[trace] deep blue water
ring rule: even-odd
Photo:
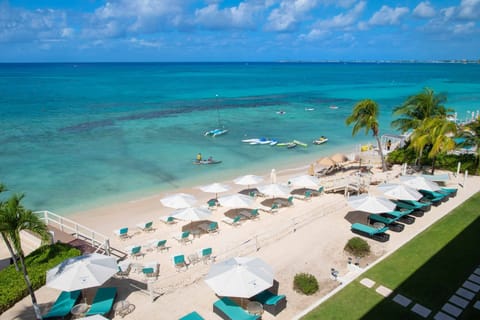
[[[460,119],[470,117],[472,112],[480,109],[480,65],[444,64],[365,64],[343,63],[331,64],[258,63],[114,63],[110,64],[0,64],[0,110],[1,124],[0,181],[13,191],[26,193],[25,204],[33,210],[48,209],[62,214],[121,199],[153,194],[172,188],[202,184],[254,172],[267,174],[272,167],[287,167],[295,162],[303,161],[307,164],[320,156],[340,150],[353,150],[354,145],[373,140],[362,133],[352,139],[351,130],[343,124],[354,104],[361,99],[372,98],[381,105],[381,133],[391,132],[392,108],[400,104],[409,96],[429,87],[448,96],[447,106],[455,109]],[[267,137],[285,141],[295,139],[309,143],[322,134],[331,139],[327,144],[289,150],[278,147],[245,145],[240,142],[246,138]],[[197,152],[222,160],[221,164],[213,166],[196,166],[191,163]],[[230,131],[226,135],[214,138],[204,137],[203,132],[223,125]],[[339,106],[336,110],[329,109],[331,105]],[[286,111],[284,115],[276,114],[280,110]]]

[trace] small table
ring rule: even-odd
[[[135,305],[134,305],[130,303],[126,300],[119,300],[121,301],[117,301],[113,306],[113,309],[115,313],[115,315],[118,315],[122,317],[122,318],[135,310]]]
[[[247,305],[247,312],[251,314],[258,315],[262,315],[263,311],[263,306],[260,302],[254,301],[249,301]]]
[[[377,229],[381,229],[385,227],[385,224],[380,222],[375,222],[373,225],[373,227]]]
[[[90,307],[88,304],[84,303],[80,303],[72,307],[71,311],[70,311],[72,315],[76,318],[82,317],[86,314]]]

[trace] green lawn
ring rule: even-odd
[[[436,223],[398,250],[388,258],[371,269],[330,299],[301,319],[343,319],[423,319],[389,299],[385,299],[373,289],[369,289],[359,284],[360,280],[366,277],[372,279],[377,283],[385,286],[419,303],[433,311],[428,319],[432,319],[434,315],[480,263],[480,192]],[[462,313],[458,319],[480,319],[480,312],[474,311],[470,305],[469,310]],[[425,214],[434,214],[430,212]]]

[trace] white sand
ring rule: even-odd
[[[343,252],[343,247],[352,236],[350,224],[344,217],[350,210],[342,194],[326,194],[308,201],[295,200],[294,207],[284,208],[274,215],[262,212],[258,221],[246,221],[237,228],[220,222],[226,209],[220,208],[214,212],[210,220],[219,221],[220,231],[219,235],[204,235],[187,245],[181,245],[172,238],[172,234],[180,232],[182,226],[189,222],[180,222],[174,225],[164,225],[158,218],[173,211],[162,206],[158,200],[168,194],[163,193],[152,197],[78,213],[71,218],[104,234],[111,237],[111,246],[122,250],[129,245],[138,244],[145,245],[151,239],[166,239],[170,250],[162,253],[150,252],[133,262],[143,264],[154,261],[160,264],[159,278],[151,285],[157,294],[155,301],[151,302],[150,296],[132,287],[131,283],[146,288],[144,276],[131,271],[129,280],[111,279],[110,284],[120,287],[118,299],[125,299],[136,305],[136,310],[124,319],[175,319],[194,310],[198,312],[206,319],[221,319],[212,312],[212,305],[218,298],[202,279],[208,272],[209,266],[202,263],[191,265],[187,271],[176,272],[171,260],[173,254],[182,253],[189,255],[204,247],[212,247],[217,262],[233,256],[244,255],[260,257],[273,267],[276,279],[280,282],[279,293],[287,295],[288,306],[276,318],[265,312],[262,319],[292,319],[340,284],[330,276],[330,267],[340,271],[340,277],[346,279],[350,277],[347,261],[348,256]],[[390,241],[382,244],[368,239],[376,258],[392,252],[480,190],[480,177],[468,177],[465,188],[459,187],[458,195],[417,219],[415,224],[406,226],[402,233],[390,232]],[[307,272],[315,275],[320,282],[320,291],[315,295],[307,297],[292,291],[293,276],[300,272]],[[0,319],[32,319],[30,298],[27,297],[2,315]],[[59,294],[57,290],[44,287],[35,292],[43,311],[47,309]],[[134,236],[124,241],[115,238],[112,231],[127,225],[132,231],[136,231]],[[305,168],[278,172],[278,182],[286,182],[290,176],[307,173]],[[136,223],[154,220],[155,232],[145,233],[135,230]],[[174,191],[195,194],[201,205],[213,196],[196,189]],[[239,191],[241,187],[228,182],[233,187],[226,195]],[[454,179],[449,184],[456,187],[458,181]],[[360,266],[364,267],[367,261],[360,260]],[[263,199],[257,199],[258,207]],[[375,193],[373,185],[369,190]],[[396,176],[395,172],[388,177]]]

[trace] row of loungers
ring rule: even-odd
[[[389,240],[390,235],[386,233],[389,229],[395,232],[400,232],[404,230],[404,225],[397,222],[401,222],[405,224],[413,224],[415,221],[415,217],[423,217],[424,213],[430,210],[431,205],[438,206],[441,202],[445,202],[451,197],[455,197],[457,193],[457,189],[453,188],[443,188],[436,192],[424,190],[419,190],[424,196],[420,201],[402,200],[396,200],[392,201],[397,205],[397,210],[380,214],[372,214],[368,216],[368,221],[373,224],[377,222],[385,226],[381,228],[377,228],[359,223],[352,224],[351,229],[354,233],[374,239],[381,242],[385,242]]]
[[[67,317],[72,309],[79,299],[81,294],[80,290],[70,292],[62,291],[53,305],[50,309],[49,312],[43,315],[43,319],[60,318]],[[89,310],[87,311],[86,316],[95,315],[107,315],[111,310],[116,296],[117,290],[115,287],[104,287],[98,289],[93,300]]]

